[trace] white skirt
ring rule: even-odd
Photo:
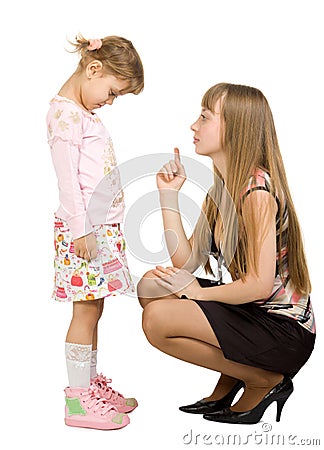
[[[52,298],[58,301],[64,302],[77,301],[89,301],[104,298],[108,296],[121,294],[134,293],[135,289],[132,281],[127,262],[125,251],[126,246],[124,237],[119,224],[105,224],[93,226],[93,232],[96,238],[98,253],[96,258],[89,261],[83,259],[76,256],[74,252],[74,244],[71,232],[67,224],[67,222],[55,216],[54,231],[54,244],[55,248],[54,267],[55,271],[54,280],[54,288]]]

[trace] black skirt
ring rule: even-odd
[[[253,302],[239,305],[231,305],[214,301],[204,301],[196,300],[209,322],[219,342],[225,357],[230,360],[244,364],[288,375],[294,376],[306,362],[310,356],[314,347],[315,335],[304,328],[295,320],[285,316],[266,312],[263,308]],[[215,286],[215,282],[206,279],[196,278],[202,287],[210,287]]]

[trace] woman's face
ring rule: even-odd
[[[207,109],[203,108],[200,115],[198,119],[191,127],[191,129],[194,133],[194,144],[197,148],[195,150],[197,154],[213,157],[222,152],[222,138],[221,127],[220,100],[217,100],[215,107],[215,111],[211,111]]]

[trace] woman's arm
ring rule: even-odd
[[[191,257],[192,248],[184,230],[184,229],[179,209],[178,196],[178,191],[169,189],[164,191],[160,191],[160,202],[162,214],[164,230],[164,233],[168,250],[173,266],[180,268],[184,267]]]
[[[249,214],[253,211],[259,219],[257,223],[257,228],[254,232],[247,231],[248,239],[251,243],[256,240],[259,245],[259,256],[257,262],[257,271],[248,273],[246,276],[245,281],[239,280],[224,285],[207,288],[201,288],[199,284],[192,275],[185,271],[179,271],[159,268],[154,272],[159,276],[163,286],[175,293],[179,296],[184,295],[190,299],[210,301],[216,301],[229,304],[241,304],[269,297],[271,294],[274,284],[276,265],[276,232],[275,221],[276,207],[275,200],[268,192],[262,191],[255,191],[246,198],[243,208],[243,222],[246,222]]]
[[[198,267],[192,260],[192,244],[193,238],[188,239],[185,233],[179,209],[178,193],[186,179],[186,175],[184,167],[181,163],[180,159],[179,150],[175,148],[174,153],[174,159],[165,164],[157,175],[157,185],[159,190],[161,207],[166,243],[171,260],[174,267],[185,268],[192,272]]]
[[[200,288],[198,295],[198,300],[214,300],[225,303],[232,304],[240,304],[270,297],[274,284],[276,265],[276,216],[277,206],[275,200],[272,195],[265,191],[259,190],[253,192],[246,197],[242,207],[243,223],[247,223],[250,215],[255,214],[257,228],[253,231],[247,227],[247,235],[248,243],[255,244],[259,247],[259,255],[257,259],[257,268],[256,272],[250,271],[243,282],[241,279],[228,284],[209,288]]]

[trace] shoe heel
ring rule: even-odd
[[[283,407],[286,402],[291,394],[290,392],[289,395],[283,398],[277,400],[277,409],[276,422],[279,422],[280,420]]]

